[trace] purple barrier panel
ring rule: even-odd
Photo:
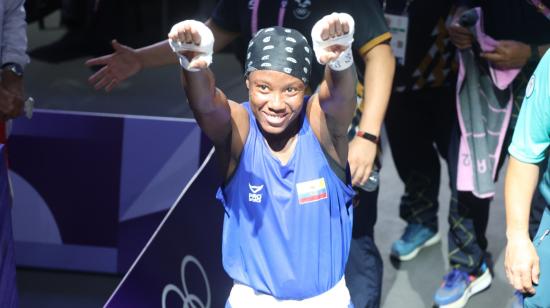
[[[104,307],[115,308],[135,307],[160,307],[164,308],[179,307],[223,307],[232,286],[232,281],[224,272],[221,260],[221,241],[224,210],[214,197],[220,178],[215,161],[212,157],[213,150],[194,177],[188,184],[178,200],[165,216],[162,222]]]
[[[126,272],[171,206],[175,203],[186,184],[193,176],[200,165],[201,137],[200,130],[195,120],[153,117],[125,117],[120,187],[121,187],[119,214],[118,243],[118,271],[122,273]]]
[[[200,131],[194,120],[152,117],[127,116],[72,112],[37,110],[32,120],[19,119],[15,122],[10,141],[11,172],[15,190],[14,230],[18,265],[103,272],[124,272],[135,258],[178,195],[199,166],[200,145]]]
[[[0,307],[7,308],[18,308],[18,300],[16,284],[16,276],[14,252],[14,247],[12,235],[11,218],[11,200],[9,184],[7,174],[7,170],[5,162],[5,149],[4,145],[0,144]]]
[[[14,184],[14,235],[16,242],[16,260],[18,265],[107,272],[115,272],[117,267],[117,246],[118,212],[124,119],[120,117],[111,117],[82,113],[71,113],[51,111],[39,111],[34,114],[32,120],[21,118],[14,121],[9,150],[11,174]]]

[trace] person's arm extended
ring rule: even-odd
[[[225,144],[231,131],[231,113],[229,101],[222,91],[215,87],[215,81],[213,73],[208,67],[197,72],[189,72],[182,68],[182,83],[187,96],[190,107],[197,122],[204,132],[212,141],[217,146]]]
[[[167,40],[165,40],[151,45],[136,49],[136,53],[141,64],[142,68],[146,68],[157,67],[166,65],[177,64],[178,60],[172,51]],[[232,41],[240,34],[226,31],[217,25],[209,18],[205,23],[213,33],[215,39],[214,52],[218,52],[228,45]]]
[[[357,82],[357,77],[355,65],[353,65],[342,71],[336,71],[331,69],[327,66],[325,69],[324,80],[320,86],[319,91],[319,103],[321,108],[325,114],[327,119],[327,125],[331,134],[334,137],[339,137],[346,136],[348,127],[354,114],[356,103],[355,86]]]
[[[350,41],[353,37],[353,30],[351,15],[334,13],[325,17],[316,24],[312,33],[314,44],[314,49],[319,63],[326,64],[323,81],[320,85],[318,94],[319,104],[326,117],[327,126],[330,134],[334,137],[346,136],[348,127],[353,116],[356,104],[355,88],[357,81],[357,74],[351,53],[351,40],[346,47],[337,43],[324,47],[316,47],[315,41],[324,43],[348,37]],[[345,63],[342,68],[335,62]],[[351,21],[347,20],[348,16]]]
[[[539,259],[532,243],[529,237],[528,228],[529,215],[532,197],[537,185],[539,173],[538,166],[534,164],[522,162],[510,155],[505,181],[506,232],[508,242],[506,247],[505,264],[506,274],[511,284],[518,290],[524,293],[534,293],[533,282],[538,284],[539,274]]]
[[[87,66],[104,66],[97,72],[89,77],[89,81],[98,90],[103,88],[107,91],[111,91],[117,85],[121,82],[136,74],[145,68],[151,68],[178,63],[178,58],[173,52],[167,39],[151,45],[136,49],[123,45],[114,40],[111,45],[115,51],[111,54],[85,61]],[[206,24],[211,30],[215,39],[214,52],[221,50],[237,37],[238,33],[229,32],[222,29],[209,19]]]
[[[208,136],[215,146],[217,155],[220,160],[222,172],[228,179],[235,169],[247,135],[249,125],[247,112],[242,106],[227,99],[223,92],[215,87],[215,79],[213,73],[208,67],[211,62],[211,57],[213,50],[214,37],[208,27],[200,22],[188,20],[175,25],[168,36],[174,43],[173,48],[179,57],[186,57],[179,60],[182,67],[182,83],[195,118],[204,133]]]
[[[214,75],[208,67],[210,65],[213,49],[213,44],[215,40],[210,30],[202,23],[191,20],[186,20],[175,25],[169,33],[169,39],[178,44],[173,46],[175,54],[180,58],[184,58],[179,62],[182,66],[182,84],[185,90],[189,104],[198,123],[201,128],[217,147],[226,145],[231,133],[231,110],[228,100],[221,90],[216,88]]]
[[[382,43],[374,47],[364,55],[365,67],[363,97],[363,111],[358,128],[361,131],[380,137],[381,129],[390,97],[395,69],[395,58],[389,44]],[[352,184],[359,185],[366,183],[371,172],[376,155],[377,149],[377,144],[369,140],[359,137],[354,137],[350,143],[348,159],[352,173]]]
[[[334,13],[324,17],[314,25],[312,32],[313,48],[318,62],[325,66],[324,80],[319,86],[318,93],[312,96],[313,102],[310,106],[309,119],[316,135],[323,147],[332,158],[345,168],[347,161],[347,129],[352,120],[356,104],[355,88],[357,83],[357,75],[351,51],[351,43],[353,38],[354,26],[353,18],[349,14]]]

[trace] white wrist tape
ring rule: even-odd
[[[347,49],[342,52],[338,58],[334,60],[329,62],[328,65],[332,70],[337,71],[342,71],[348,68],[353,65],[354,61],[351,47],[348,47]]]
[[[212,63],[212,58],[214,42],[214,37],[211,31],[204,23],[194,20],[186,20],[173,26],[171,32],[177,27],[184,25],[190,25],[197,30],[201,38],[200,46],[193,43],[187,43],[169,39],[169,43],[172,49],[178,56],[180,64],[185,70],[195,72],[200,70],[196,68],[188,68],[191,61],[198,60],[202,60],[206,62],[208,66]],[[190,51],[196,52],[199,54],[190,61],[179,52]]]
[[[313,47],[317,60],[320,64],[325,64],[320,61],[321,55],[326,52],[327,48],[334,45],[338,45],[345,46],[346,48],[337,59],[329,62],[328,64],[331,69],[337,71],[341,71],[350,67],[353,63],[353,59],[351,47],[353,42],[354,26],[354,19],[349,14],[343,13],[332,13],[338,15],[338,18],[342,21],[346,21],[349,26],[349,32],[341,36],[324,40],[321,37],[322,28],[326,25],[325,17],[317,22],[314,26],[311,33],[312,39]]]

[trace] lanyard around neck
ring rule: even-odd
[[[252,36],[253,36],[257,33],[258,29],[258,12],[259,8],[260,0],[254,0],[253,8],[252,11],[251,26]],[[282,26],[283,24],[285,13],[286,12],[287,0],[282,0],[280,6],[278,17],[278,26]]]

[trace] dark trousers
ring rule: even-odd
[[[418,223],[438,231],[438,197],[440,182],[440,157],[446,160],[449,173],[451,195],[449,217],[449,262],[454,266],[470,272],[478,268],[485,254],[487,243],[485,232],[487,227],[490,199],[479,199],[469,192],[457,192],[456,187],[456,175],[460,134],[456,117],[454,89],[450,87],[435,88],[394,94],[390,103],[386,120],[386,127],[394,161],[399,175],[405,186],[405,192],[401,199],[400,208],[400,217],[408,223]]]
[[[351,295],[352,302],[355,308],[375,308],[380,306],[382,283],[383,264],[381,256],[374,242],[374,227],[377,217],[377,206],[378,190],[371,192],[367,192],[359,189],[356,197],[358,202],[354,209],[354,213],[352,238],[348,260],[346,268],[346,283]]]
[[[448,220],[449,224],[448,240],[449,252],[449,261],[452,266],[468,272],[475,271],[484,259],[488,241],[485,235],[488,223],[490,200],[478,198],[470,192],[459,192],[456,188],[457,165],[459,152],[460,131],[456,117],[454,90],[450,88],[441,88],[394,94],[388,110],[386,125],[393,158],[400,177],[405,184],[405,192],[401,199],[400,208],[400,217],[408,223],[420,223],[437,231],[438,196],[440,181],[440,169],[439,156],[446,160],[449,173],[451,193],[450,207]],[[530,221],[530,230],[536,231],[545,205],[545,201],[536,194],[533,200]],[[509,129],[501,156],[498,171],[502,167],[513,131]],[[517,116],[518,105],[516,104],[513,119]]]
[[[459,156],[459,145],[461,135],[459,125],[455,121],[455,125],[451,133],[451,141],[449,149],[449,159],[448,163],[451,185],[451,196],[449,214],[448,220],[449,224],[448,241],[449,263],[454,267],[467,272],[473,272],[478,269],[484,259],[488,243],[486,236],[485,237],[488,222],[489,212],[489,208],[492,198],[488,198],[482,199],[477,197],[470,192],[457,191],[456,186],[457,168]],[[504,157],[501,157],[498,169],[501,169]]]
[[[415,223],[422,224],[434,230],[438,230],[437,214],[439,206],[438,197],[440,182],[440,156],[447,161],[451,130],[456,118],[453,90],[449,87],[441,87],[400,93],[393,93],[388,109],[385,123],[394,162],[399,176],[405,185],[405,190],[400,203],[400,217],[408,223]]]

